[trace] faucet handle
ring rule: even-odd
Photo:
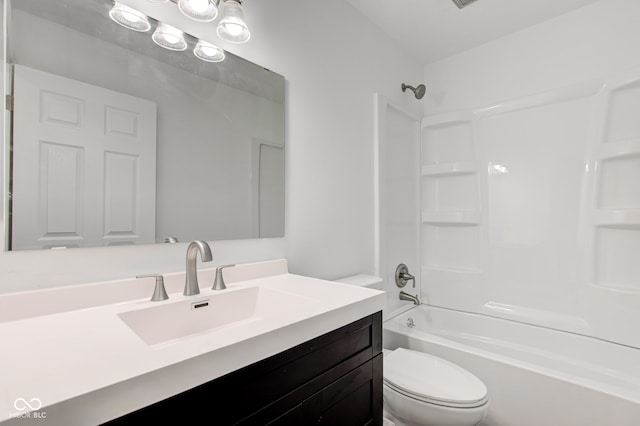
[[[168,300],[169,298],[167,294],[165,289],[163,275],[159,274],[146,274],[144,275],[137,275],[136,278],[148,278],[152,277],[156,279],[155,284],[155,288],[152,296],[151,301],[159,301]]]
[[[230,265],[226,265],[218,266],[216,269],[216,273],[214,283],[212,290],[222,290],[226,289],[226,287],[222,273],[223,269],[228,267],[232,267],[236,265],[234,264],[228,264]]]
[[[413,288],[415,288],[415,277],[409,273],[408,266],[402,263],[397,266],[395,273],[395,281],[397,286],[401,288],[405,287],[408,281],[413,281]]]

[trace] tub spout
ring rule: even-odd
[[[416,305],[420,305],[420,301],[417,294],[414,296],[403,291],[400,291],[399,296],[399,300],[411,301]]]

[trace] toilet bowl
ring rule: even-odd
[[[393,351],[385,351],[383,366],[384,383],[383,392],[385,415],[398,426],[475,426],[484,418],[488,402],[487,389],[483,382],[467,370],[446,360],[421,352],[399,348]]]
[[[482,381],[465,369],[449,361],[425,353],[401,348],[393,350],[384,350],[383,371],[384,380],[383,387],[385,426],[391,421],[397,426],[475,426],[484,418],[489,401],[486,387]],[[381,277],[367,275],[353,275],[335,281],[342,283],[381,290],[385,287]]]

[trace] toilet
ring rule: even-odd
[[[487,389],[483,382],[469,371],[451,362],[423,352],[401,348],[393,350],[384,349],[383,373],[384,425],[407,426],[475,426],[484,418],[489,401]],[[383,290],[383,281],[379,277],[364,275],[356,275],[337,280],[338,282]]]
[[[383,366],[383,392],[385,416],[394,422],[396,426],[475,426],[484,418],[488,402],[487,389],[483,382],[467,370],[453,363],[426,353],[400,348],[391,351],[385,350]]]

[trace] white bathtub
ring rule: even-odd
[[[401,347],[427,352],[459,364],[479,377],[488,387],[490,402],[488,413],[482,425],[491,426],[640,426],[640,350],[588,337],[486,316],[421,305],[387,320],[384,325],[384,347],[390,349]],[[410,317],[415,325],[408,327]]]

